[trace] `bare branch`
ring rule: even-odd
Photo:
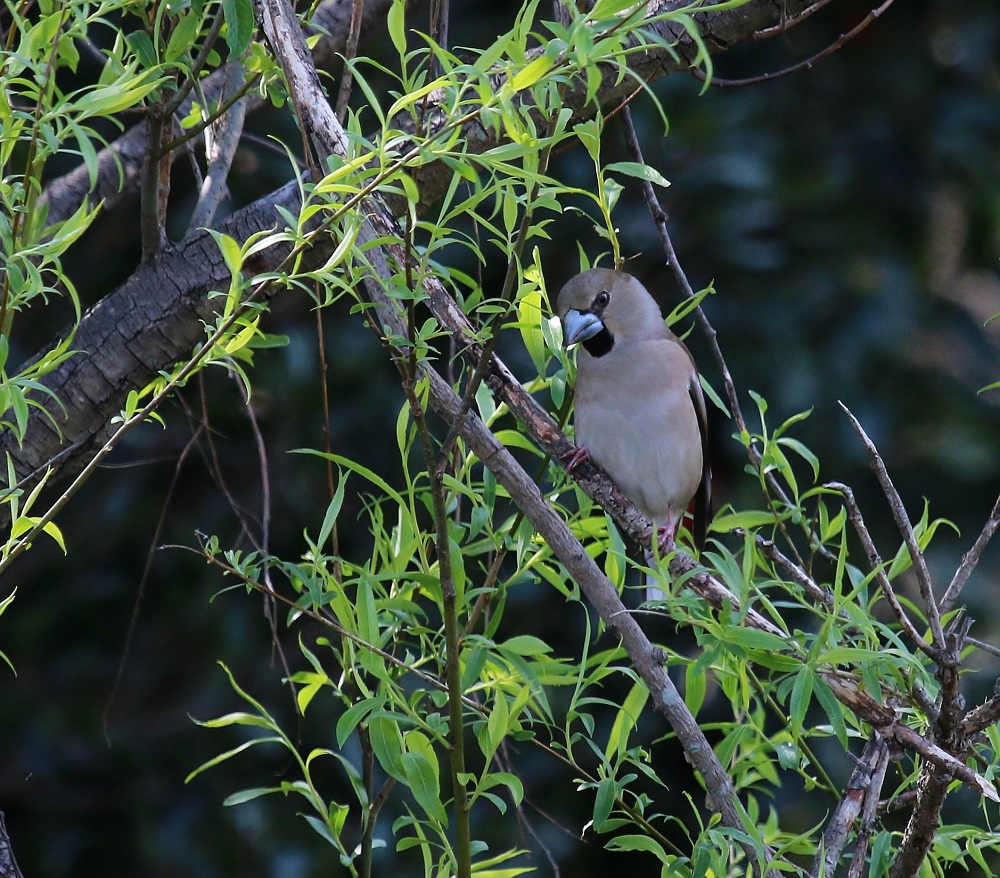
[[[364,0],[352,0],[345,52],[345,63],[338,92],[336,104],[336,115],[343,125],[346,121],[348,105],[350,99],[353,83],[353,71],[350,62],[356,58],[360,38],[362,17],[364,9]]]
[[[888,757],[888,747],[883,738],[876,732],[872,732],[845,788],[844,794],[830,818],[823,836],[823,843],[814,860],[811,874],[833,876],[850,833],[864,805],[873,802],[877,803]]]
[[[901,721],[893,709],[877,702],[869,695],[843,676],[830,672],[820,672],[821,676],[839,701],[849,708],[861,719],[871,725],[886,739],[897,743],[921,756],[934,765],[937,769],[961,780],[990,800],[1000,803],[1000,796],[995,785],[966,766],[963,761],[927,739]]]
[[[844,404],[840,403],[842,409],[848,417],[854,429],[862,441],[870,460],[870,464],[888,501],[896,524],[905,541],[915,570],[930,628],[935,649],[942,652],[946,649],[938,606],[934,597],[931,578],[923,553],[918,544],[903,503],[891,480],[883,460],[877,449],[859,422]]]
[[[940,817],[949,786],[956,774],[952,769],[936,762],[927,762],[921,768],[916,801],[890,872],[890,878],[910,878],[917,875],[936,836],[940,823]],[[991,798],[995,801],[1000,801],[994,789]]]
[[[773,540],[768,539],[759,534],[755,538],[755,543],[762,554],[791,576],[792,580],[799,584],[810,598],[825,606],[832,606],[834,600],[832,595],[827,590],[823,588],[801,567],[782,553]]]
[[[963,558],[960,565],[940,602],[941,613],[949,612],[957,600],[969,578],[977,565],[982,554],[1000,525],[1000,498],[999,496],[981,532],[973,545]]]
[[[200,228],[211,226],[226,189],[228,175],[242,135],[247,99],[244,94],[205,131],[205,148],[208,165],[199,194],[199,198],[189,222],[187,234],[191,235]],[[243,79],[242,75],[225,80],[219,103],[224,103],[240,89]],[[224,70],[242,71],[242,65],[230,63]]]
[[[998,679],[994,687],[994,694],[988,701],[969,712],[963,720],[961,732],[964,738],[969,739],[1000,721],[1000,679]]]
[[[880,6],[870,12],[852,29],[842,34],[833,42],[817,53],[802,61],[777,71],[742,79],[728,79],[713,77],[709,80],[703,71],[693,67],[692,72],[695,77],[711,86],[726,87],[744,87],[764,83],[805,70],[810,70],[822,60],[837,51],[867,28],[870,24],[887,11],[893,0],[885,0]]]
[[[860,878],[865,866],[869,844],[874,831],[878,808],[880,793],[884,782],[889,760],[889,749],[886,745],[881,751],[864,798],[860,826],[858,832],[858,840],[848,872],[848,878]]]

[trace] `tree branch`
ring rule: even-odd
[[[845,405],[841,403],[842,408],[862,442],[869,457],[870,465],[878,480],[889,503],[894,519],[907,547],[915,570],[935,649],[939,654],[945,652],[945,641],[938,606],[933,593],[931,578],[923,553],[918,544],[903,503],[891,480],[884,462],[876,447],[862,427],[860,423]]]
[[[974,544],[963,558],[961,563],[940,602],[941,613],[949,612],[957,600],[969,578],[977,565],[982,554],[1000,525],[1000,497],[998,497],[988,519]]]
[[[823,836],[823,843],[814,860],[811,872],[814,876],[822,875],[833,876],[850,833],[865,805],[872,802],[877,803],[888,757],[888,747],[884,739],[876,732],[872,732],[845,788],[844,794],[830,818]]]
[[[3,812],[0,812],[0,878],[22,878],[22,874],[17,864],[5,823]]]

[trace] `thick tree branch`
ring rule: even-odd
[[[0,878],[22,878],[22,874],[17,864],[6,827],[3,813],[0,811]]]
[[[204,321],[212,321],[219,306],[209,293],[228,288],[230,274],[213,239],[205,232],[165,251],[153,264],[141,266],[128,280],[86,314],[72,340],[77,353],[45,377],[45,385],[60,401],[63,408],[54,410],[55,425],[33,408],[24,441],[19,445],[8,430],[0,439],[0,448],[11,455],[19,479],[39,477],[49,465],[64,479],[80,471],[111,433],[110,420],[123,408],[128,392],[144,387],[161,371],[188,357],[197,343],[205,339]],[[277,209],[297,210],[301,203],[298,187],[290,183],[265,200],[231,216],[218,229],[240,241],[281,221]],[[261,271],[278,266],[292,247],[285,244],[260,253],[255,267]],[[325,258],[321,247],[306,254],[306,260]]]

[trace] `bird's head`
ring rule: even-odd
[[[580,342],[592,356],[600,356],[611,350],[617,340],[637,341],[647,339],[669,337],[661,313],[655,301],[640,282],[630,275],[617,271],[598,268],[583,272],[567,282],[558,295],[557,310],[563,326],[564,345],[569,346]]]

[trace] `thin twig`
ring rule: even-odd
[[[170,482],[161,505],[160,514],[151,538],[143,571],[140,577],[114,683],[106,701],[102,715],[102,729],[106,744],[110,746],[111,740],[109,728],[111,712],[116,701],[131,650],[133,639],[137,629],[140,611],[145,598],[146,589],[152,569],[153,562],[184,463],[188,455],[197,446],[199,434],[205,428],[200,424],[186,443],[177,457]]]
[[[343,67],[336,105],[336,116],[345,125],[349,101],[353,85],[353,69],[351,63],[356,57],[360,36],[364,5],[364,0],[353,0],[348,35],[344,55],[345,59]]]
[[[963,720],[961,732],[967,740],[1000,721],[1000,679],[994,689],[994,695],[986,702],[968,713]]]
[[[970,636],[966,638],[968,644],[1000,658],[1000,647],[995,646],[979,639]]]
[[[755,543],[764,556],[781,568],[792,577],[793,581],[797,582],[812,599],[826,606],[831,606],[834,602],[833,595],[817,583],[804,569],[782,553],[773,540],[768,539],[759,534],[755,534]]]
[[[961,563],[939,603],[942,614],[949,612],[957,600],[969,578],[977,565],[983,552],[1000,525],[1000,497],[998,497],[988,518],[976,541],[963,558]]]
[[[913,564],[929,624],[935,649],[942,653],[946,647],[938,605],[934,597],[931,577],[922,551],[919,546],[911,524],[903,503],[891,480],[884,462],[876,447],[852,412],[841,401],[840,406],[847,416],[863,444],[869,457],[871,467],[876,476],[889,503],[895,522],[906,544]]]
[[[793,26],[798,24],[810,17],[830,3],[833,0],[819,0],[815,4],[805,9],[793,19],[782,18],[782,21],[772,27],[764,28],[754,33],[751,39],[755,41],[769,38],[787,33]]]
[[[885,0],[880,6],[869,12],[861,22],[849,31],[840,35],[835,41],[817,53],[802,61],[779,70],[752,77],[739,79],[727,79],[714,76],[710,78],[699,67],[693,67],[689,70],[694,77],[712,86],[725,87],[745,87],[772,81],[805,70],[810,70],[820,61],[837,51],[858,35],[885,12],[894,0]],[[777,30],[772,28],[762,34],[763,37]],[[822,4],[817,4],[809,13]],[[797,17],[796,22],[801,21],[801,17]]]

